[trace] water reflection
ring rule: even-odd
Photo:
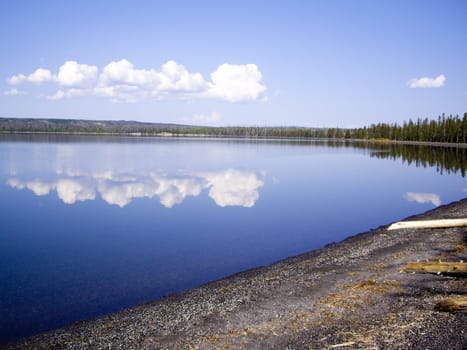
[[[22,189],[26,188],[30,190],[35,193],[38,197],[39,196],[47,195],[54,186],[54,184],[52,184],[35,180],[34,181],[24,182],[16,178],[10,178],[7,182],[7,183],[10,187],[22,190]]]
[[[427,203],[431,203],[435,206],[440,206],[441,204],[441,199],[439,194],[431,193],[423,193],[411,192],[407,192],[404,196],[404,197],[407,201],[420,203],[421,204]]]
[[[232,206],[253,207],[259,198],[259,190],[264,184],[263,175],[250,171],[242,171],[234,169],[228,169],[223,171],[211,172],[202,172],[191,174],[168,175],[160,172],[122,173],[116,173],[112,171],[107,171],[88,175],[75,172],[63,174],[59,171],[60,177],[53,181],[44,181],[38,180],[24,181],[16,177],[8,178],[7,183],[10,187],[21,190],[28,189],[38,196],[48,195],[52,191],[56,191],[58,197],[66,204],[73,204],[79,201],[95,200],[98,193],[103,200],[109,204],[123,208],[137,198],[151,198],[158,197],[160,202],[164,207],[169,208],[181,203],[189,196],[198,197],[203,190],[208,190],[208,195],[220,207]]]
[[[421,144],[413,144],[374,142],[366,141],[305,139],[287,139],[237,138],[207,139],[195,138],[198,142],[206,141],[225,144],[252,145],[279,145],[283,147],[310,147],[326,149],[335,148],[365,149],[371,157],[382,159],[402,160],[406,164],[418,167],[433,167],[441,174],[460,173],[464,178],[467,171],[467,147],[460,145],[456,147],[433,146]],[[116,137],[108,136],[88,136],[45,134],[3,134],[0,138],[0,142],[17,143],[29,142],[38,144],[57,143],[61,145],[84,144],[92,142],[98,144],[144,144],[148,145],[156,143],[161,144],[185,144],[192,143],[194,139],[186,138],[145,138],[120,136]],[[63,156],[67,155],[65,150]]]
[[[460,172],[463,178],[465,177],[467,168],[467,148],[457,147],[432,147],[420,145],[413,145],[391,144],[387,145],[383,144],[379,145],[375,144],[371,147],[373,151],[370,156],[382,159],[391,159],[395,160],[400,158],[409,165],[414,165],[417,167],[436,167],[436,169],[440,174],[447,173],[447,174]]]
[[[175,293],[237,272],[283,259],[389,222],[395,221],[422,211],[427,207],[460,199],[467,187],[465,179],[461,175],[466,154],[463,150],[425,148],[420,161],[404,153],[388,151],[389,146],[365,143],[362,150],[353,143],[299,142],[255,140],[126,138],[101,137],[15,136],[16,141],[0,134],[0,282],[0,343],[33,333],[52,329]],[[439,156],[429,170],[414,167],[428,165],[430,156]],[[443,177],[435,171],[444,168]]]

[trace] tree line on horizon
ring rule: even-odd
[[[292,127],[214,127],[196,128],[188,130],[181,129],[181,132],[214,136],[257,137],[313,139],[348,139],[371,140],[413,141],[426,142],[467,143],[467,113],[464,113],[463,118],[457,116],[448,116],[442,115],[436,120],[422,119],[420,118],[415,121],[411,120],[400,125],[396,123],[391,124],[387,123],[383,123],[373,124],[367,127],[357,128],[314,128]]]
[[[380,123],[358,128],[322,128],[239,126],[221,127],[194,126],[173,124],[149,123],[122,121],[100,121],[57,119],[36,119],[0,118],[0,132],[84,133],[137,135],[146,136],[164,135],[185,136],[241,137],[256,138],[282,138],[305,139],[348,139],[371,140],[413,141],[428,142],[459,143],[467,143],[467,113],[464,113],[463,117],[443,114],[435,120],[424,119],[410,120],[400,125],[396,123]]]
[[[440,115],[437,120],[422,119],[420,118],[415,121],[411,120],[400,125],[396,123],[392,124],[380,123],[374,124],[367,128],[350,129],[348,134],[344,137],[350,136],[350,138],[367,139],[385,139],[399,141],[441,142],[448,143],[467,143],[467,113],[464,113],[463,117],[448,115],[450,116]]]

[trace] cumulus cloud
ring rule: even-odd
[[[153,197],[158,186],[154,184],[149,184],[141,182],[122,182],[124,183],[103,181],[99,183],[98,189],[100,194],[103,200],[110,204],[119,206],[123,207],[129,204],[134,198]]]
[[[25,183],[18,179],[14,178],[9,178],[11,179],[8,179],[7,183],[10,187],[21,190],[25,188]]]
[[[205,174],[205,177],[208,182],[208,186],[210,186],[209,195],[215,202],[218,205],[222,207],[229,206],[237,206],[250,207],[254,206],[259,197],[259,193],[258,191],[264,184],[264,183],[255,172],[247,172],[230,169],[222,172]]]
[[[117,101],[123,101],[132,102],[140,98],[149,97],[158,97],[171,93],[192,94],[203,89],[206,84],[203,77],[200,73],[190,73],[185,66],[179,64],[174,61],[169,61],[162,65],[160,71],[153,69],[136,69],[132,63],[125,59],[116,62],[112,62],[105,66],[99,78],[99,85],[94,89],[97,95],[110,97]]]
[[[106,97],[110,98],[112,102],[125,102],[130,103],[137,102],[138,100],[147,96],[147,92],[141,89],[136,86],[121,84],[122,85],[106,86],[100,86],[93,89],[94,95],[101,97]]]
[[[26,183],[26,187],[32,191],[38,196],[40,196],[47,195],[54,186],[54,185],[49,183],[43,182],[36,180]]]
[[[25,83],[54,83],[61,87],[54,95],[47,97],[52,100],[57,100],[85,95],[91,95],[108,98],[115,102],[135,102],[145,98],[154,98],[158,99],[169,98],[191,99],[202,98],[213,98],[233,102],[253,101],[261,99],[265,96],[266,87],[262,81],[262,75],[256,64],[235,65],[226,63],[221,65],[210,75],[212,81],[208,81],[199,73],[190,72],[185,66],[170,59],[158,69],[143,69],[137,68],[129,61],[125,59],[108,63],[100,73],[98,67],[69,60],[59,67],[58,71],[55,75],[49,70],[40,68],[28,75],[22,74],[15,75],[8,78],[8,82],[13,85]]]
[[[208,190],[208,194],[216,204],[222,207],[229,206],[241,206],[249,208],[254,206],[259,197],[259,190],[264,183],[260,176],[254,172],[242,171],[230,169],[224,171],[171,176],[156,173],[142,174],[115,174],[110,171],[98,174],[62,177],[55,181],[49,182],[36,180],[25,182],[13,177],[6,182],[10,187],[18,189],[28,189],[39,196],[47,195],[51,190],[55,190],[59,198],[66,204],[72,204],[78,201],[94,200],[99,192],[102,199],[109,204],[118,206],[123,208],[137,198],[159,198],[160,204],[167,208],[171,208],[176,205],[181,203],[189,196],[195,197],[200,195],[203,190]]]
[[[414,78],[408,81],[407,84],[410,88],[438,88],[443,86],[446,80],[445,74],[441,74],[435,78],[424,77],[420,78]]]
[[[73,89],[63,90],[57,90],[55,94],[53,95],[47,96],[47,99],[52,100],[61,100],[61,99],[74,97],[86,95],[87,91],[83,89],[77,89],[71,88]]]
[[[167,208],[171,208],[174,206],[183,202],[187,196],[198,196],[201,192],[203,188],[203,180],[196,177],[170,177],[151,174],[152,175],[140,176],[131,180],[118,176],[112,176],[112,179],[107,178],[99,182],[99,191],[102,197],[107,203],[123,207],[127,205],[135,198],[149,198],[158,197],[161,204]]]
[[[159,186],[157,194],[160,198],[160,203],[166,207],[170,208],[177,204],[179,204],[184,201],[187,196],[198,196],[201,192],[203,188],[204,183],[203,179],[195,177],[187,177],[183,178],[164,179],[164,178],[158,180]]]
[[[157,78],[157,72],[153,70],[135,69],[133,64],[125,59],[116,62],[112,62],[105,66],[101,74],[100,75],[99,80],[102,86],[123,85],[151,85]]]
[[[14,96],[21,95],[25,94],[25,92],[20,90],[16,88],[11,88],[3,93],[4,95],[9,96]]]
[[[7,79],[7,82],[12,85],[18,85],[22,83],[27,81],[27,76],[23,74],[20,74],[12,76]]]
[[[235,65],[225,63],[218,67],[211,75],[212,82],[208,83],[208,89],[206,93],[207,96],[226,100],[230,102],[250,101],[260,99],[266,90],[266,86],[262,82],[262,75],[258,68],[255,64]]]
[[[29,82],[36,83],[42,83],[49,82],[54,80],[54,78],[50,70],[39,68],[34,72],[27,77],[27,81]]]
[[[80,64],[75,61],[66,61],[60,68],[57,76],[57,80],[60,85],[70,87],[74,87],[86,85],[90,83],[97,78],[98,69],[96,66],[92,66],[85,64]]]
[[[76,179],[59,179],[56,184],[56,189],[58,197],[66,204],[72,204],[78,201],[94,200],[96,197],[96,193],[94,187],[90,184],[85,181]]]
[[[10,187],[22,190],[26,188],[32,191],[36,196],[43,196],[49,194],[51,190],[56,190],[59,198],[65,203],[72,204],[78,201],[92,200],[95,199],[96,194],[93,186],[86,181],[81,179],[76,180],[68,179],[60,179],[55,182],[49,182],[37,180],[29,181],[22,181],[16,178],[12,178],[7,181],[7,183]]]
[[[435,206],[437,206],[441,205],[441,200],[440,195],[432,193],[425,193],[407,192],[404,197],[407,201],[414,201],[421,204],[426,203],[431,203]]]
[[[50,70],[41,68],[38,68],[32,73],[26,76],[27,75],[21,74],[15,75],[9,78],[8,77],[8,82],[13,85],[17,85],[25,82],[34,83],[38,84],[43,83],[54,81],[54,77]]]
[[[168,91],[172,90],[177,91],[181,91],[194,92],[202,90],[205,87],[206,83],[204,79],[200,73],[191,73],[187,70],[185,66],[178,64],[175,61],[171,60],[162,65],[161,71],[159,75],[160,82],[157,90],[164,91]]]
[[[222,115],[218,112],[213,112],[209,114],[194,114],[190,120],[194,122],[202,122],[200,123],[206,122],[210,123],[213,122],[217,122],[221,120],[222,119]]]
[[[58,100],[62,99],[66,97],[66,92],[62,90],[58,90],[54,95],[47,96],[47,99],[52,100]]]
[[[7,181],[8,185],[13,188],[19,189],[21,190],[26,188],[30,190],[35,194],[39,196],[47,195],[50,191],[50,190],[54,188],[54,184],[37,180],[29,181],[28,182],[24,182],[16,178],[12,178]]]

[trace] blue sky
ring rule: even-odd
[[[440,113],[461,114],[467,111],[467,0],[428,1],[335,1],[141,1],[18,1],[0,2],[0,116],[100,119],[117,119],[211,125],[282,125],[355,127],[380,122],[396,122],[421,117],[436,118]]]

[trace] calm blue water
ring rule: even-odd
[[[82,319],[94,317],[202,284],[248,268],[266,264],[319,247],[346,237],[462,198],[466,195],[467,183],[459,170],[441,172],[439,164],[420,166],[397,157],[384,158],[384,149],[327,146],[317,143],[229,140],[96,137],[43,137],[0,136],[0,343],[63,326]]]

